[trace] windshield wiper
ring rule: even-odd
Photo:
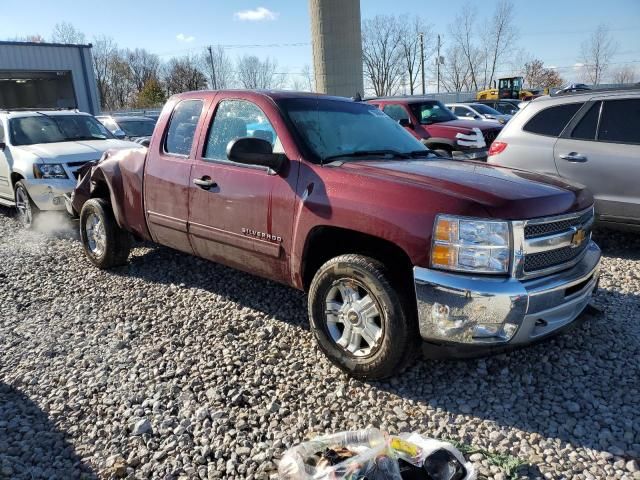
[[[347,157],[355,158],[360,157],[390,156],[393,158],[407,159],[411,157],[408,154],[393,150],[385,149],[387,150],[361,150],[357,151],[338,154],[328,156],[322,159],[323,164],[329,161],[340,158]]]

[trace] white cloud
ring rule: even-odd
[[[179,33],[176,37],[177,40],[181,42],[184,42],[189,43],[195,40],[195,37],[193,36],[188,36],[182,33]]]
[[[264,7],[257,7],[256,9],[250,10],[245,10],[234,13],[234,17],[239,20],[244,21],[256,21],[275,20],[279,17],[279,13],[271,11]]]

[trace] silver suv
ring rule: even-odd
[[[490,148],[488,163],[552,174],[580,183],[588,187],[594,195],[597,220],[600,224],[640,230],[640,87],[627,89],[585,91],[537,98],[516,114],[501,132]]]

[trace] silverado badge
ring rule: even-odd
[[[245,235],[265,240],[278,243],[282,242],[282,237],[275,235],[257,231],[253,229],[246,228],[242,228],[242,233]]]
[[[584,229],[580,228],[575,231],[575,232],[572,237],[571,242],[571,246],[574,248],[579,247],[584,241],[587,235],[586,231]]]

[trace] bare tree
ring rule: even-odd
[[[496,71],[503,61],[505,53],[513,51],[514,45],[517,39],[517,33],[513,24],[514,12],[514,8],[513,3],[509,0],[502,0],[497,4],[496,9],[483,38],[484,54],[483,52],[484,63],[483,88],[491,88],[494,80]]]
[[[421,34],[423,38],[425,57],[430,57],[434,44],[434,36],[431,26],[426,24],[420,17],[416,16],[412,18],[405,16],[401,16],[398,21],[399,33],[399,39],[402,58],[407,77],[407,83],[409,88],[409,92],[412,96],[420,82],[421,73],[420,68],[421,62],[420,56],[421,52],[420,39]]]
[[[101,101],[101,106],[106,109],[109,96],[109,81],[111,77],[111,68],[113,56],[117,54],[117,45],[111,37],[103,36],[98,37],[94,37],[92,52],[94,72]]]
[[[615,83],[624,84],[630,83],[634,83],[636,76],[636,70],[630,65],[625,65],[615,71],[613,75],[613,79]]]
[[[583,72],[585,80],[597,86],[602,80],[607,71],[612,58],[617,50],[617,45],[613,40],[610,35],[608,27],[604,24],[600,24],[590,37],[582,43],[581,50],[581,60],[584,65]]]
[[[237,60],[237,74],[238,80],[242,87],[248,89],[263,89],[278,88],[282,85],[283,77],[276,74],[277,66],[277,62],[267,57],[265,60],[261,60],[256,56],[251,56],[245,55]]]
[[[144,49],[136,49],[134,50],[126,50],[125,55],[130,71],[130,76],[135,88],[136,93],[140,93],[150,80],[156,80],[159,78],[160,66],[161,66],[159,57],[155,54],[151,53]]]
[[[232,61],[226,53],[223,47],[219,46],[215,47],[210,46],[206,48],[201,57],[202,69],[207,75],[209,79],[209,87],[212,89],[223,89],[231,87],[235,81]]]
[[[368,19],[363,22],[362,31],[363,58],[365,77],[370,87],[377,96],[390,95],[396,94],[402,83],[403,72],[405,67],[402,56],[401,37],[403,33],[400,28],[397,18],[393,16],[378,15],[372,19]]]
[[[17,36],[6,39],[9,41],[21,42],[44,43],[46,42],[45,38],[42,35],[38,34],[29,34],[22,36]]]
[[[113,110],[122,109],[129,106],[134,103],[137,93],[130,66],[127,60],[127,51],[114,51],[109,59],[109,64],[107,82],[108,86],[106,103],[109,109]]]
[[[524,80],[524,85],[528,87],[542,87],[540,88],[556,87],[562,85],[564,82],[557,70],[545,67],[543,62],[537,59],[533,59],[525,63],[523,74]]]
[[[472,4],[468,3],[463,6],[461,13],[456,16],[454,22],[450,27],[450,33],[453,41],[453,45],[459,49],[460,53],[467,63],[467,67],[469,74],[470,87],[477,90],[479,87],[479,73],[485,61],[485,57],[482,50],[475,43],[474,37],[475,21],[477,17],[477,9]]]
[[[314,79],[310,66],[306,63],[301,72],[302,77],[304,78],[305,86],[305,90],[307,90],[311,92],[315,91],[314,84]]]
[[[455,45],[446,49],[446,58],[444,66],[441,70],[441,75],[440,80],[445,89],[450,92],[458,92],[465,91],[470,89],[471,78],[469,64],[460,46]]]
[[[71,23],[63,21],[55,24],[52,34],[52,43],[71,44],[85,44],[85,34],[75,28]]]
[[[167,91],[170,95],[186,91],[198,90],[206,88],[207,84],[207,79],[205,75],[199,68],[199,62],[197,58],[188,55],[180,58],[172,58],[165,67],[165,83]]]

